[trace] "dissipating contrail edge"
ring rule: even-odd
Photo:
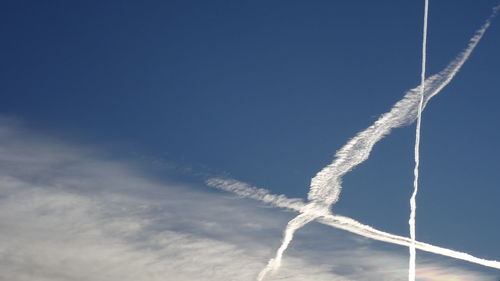
[[[348,217],[340,215],[326,214],[320,209],[313,208],[308,204],[297,198],[288,198],[283,195],[279,195],[271,194],[268,190],[260,188],[256,188],[244,183],[233,179],[217,178],[212,178],[206,181],[207,185],[224,191],[231,192],[243,198],[247,198],[260,201],[275,207],[282,208],[302,213],[316,213],[317,217],[314,221],[330,226],[350,232],[364,237],[383,242],[409,247],[411,243],[410,238],[396,235],[379,230]],[[500,269],[500,261],[483,259],[470,254],[437,246],[422,242],[416,241],[415,244],[416,249],[473,263],[496,269]]]

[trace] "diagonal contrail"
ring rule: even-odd
[[[284,208],[302,213],[308,213],[316,217],[315,220],[323,224],[354,233],[367,238],[398,245],[409,247],[411,246],[411,239],[381,231],[350,218],[343,216],[324,213],[324,209],[317,209],[310,207],[313,205],[304,203],[301,199],[290,199],[283,195],[275,195],[264,189],[259,189],[242,182],[231,179],[215,178],[207,179],[207,185],[226,191],[234,193],[240,197],[249,198],[263,202],[275,207]],[[420,250],[462,260],[492,268],[500,269],[500,261],[488,260],[476,257],[469,254],[421,242],[415,241],[415,247]]]
[[[410,208],[409,229],[411,241],[409,249],[409,266],[408,281],[415,281],[416,257],[416,251],[415,247],[416,237],[416,197],[418,193],[419,168],[420,164],[420,146],[421,124],[424,97],[426,66],[426,61],[427,53],[426,55],[427,37],[428,15],[428,0],[424,0],[424,17],[422,47],[421,79],[420,92],[420,97],[417,115],[414,152],[415,165],[414,168],[414,189],[410,199]]]
[[[372,125],[347,142],[336,154],[334,162],[324,168],[311,180],[310,189],[308,196],[310,208],[321,210],[319,213],[329,213],[332,205],[337,202],[341,191],[342,176],[367,159],[374,145],[394,128],[400,127],[411,123],[417,118],[419,106],[423,108],[430,99],[441,91],[453,78],[468,58],[486,31],[500,6],[494,8],[493,12],[483,25],[470,40],[466,49],[462,52],[442,71],[426,79],[424,88],[418,87],[408,91],[403,98],[394,105],[390,111],[384,114]],[[281,245],[276,252],[275,256],[260,273],[257,280],[262,281],[268,272],[276,270],[280,267],[283,254],[291,241],[295,232],[306,224],[319,217],[318,213],[302,213],[287,224]],[[418,94],[423,90],[423,95]]]

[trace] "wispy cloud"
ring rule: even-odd
[[[226,195],[198,186],[158,181],[145,176],[134,166],[98,157],[98,151],[69,145],[57,140],[35,135],[6,120],[0,120],[0,280],[80,280],[135,280],[176,280],[254,280],[277,237],[292,214],[254,205],[251,201],[233,200]],[[298,242],[290,250],[290,256],[283,265],[286,269],[270,278],[276,280],[405,280],[406,253],[380,250],[368,241],[342,232],[311,225],[300,232]],[[457,267],[451,267],[428,260],[426,265],[419,266],[419,275],[426,280],[444,280],[440,276],[454,276],[452,280],[493,280],[489,276]]]

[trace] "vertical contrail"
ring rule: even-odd
[[[293,238],[294,233],[309,222],[318,218],[323,214],[330,214],[330,207],[337,202],[342,188],[341,184],[343,176],[368,158],[374,145],[381,139],[395,128],[410,124],[414,121],[430,99],[437,94],[453,79],[470,55],[490,25],[500,6],[498,5],[492,14],[471,39],[466,49],[462,52],[442,71],[426,79],[424,84],[407,92],[404,97],[393,106],[390,111],[384,114],[373,124],[350,140],[336,153],[334,161],[323,169],[311,180],[310,189],[308,196],[309,202],[299,216],[291,220],[284,232],[281,245],[276,252],[275,258],[270,260],[266,267],[259,274],[258,281],[263,280],[268,272],[278,269],[284,252]]]
[[[414,189],[410,201],[410,211],[409,226],[411,242],[409,249],[409,270],[408,281],[415,281],[416,257],[415,238],[416,240],[416,227],[415,223],[416,213],[416,198],[418,191],[419,168],[420,160],[420,143],[421,125],[421,121],[424,98],[425,83],[426,61],[427,52],[426,54],[427,38],[428,12],[428,0],[425,0],[424,15],[422,46],[421,80],[420,91],[420,99],[418,109],[416,125],[415,143],[414,152],[415,157],[414,178]]]

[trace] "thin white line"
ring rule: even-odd
[[[414,189],[410,201],[410,209],[411,209],[409,222],[411,243],[409,249],[410,256],[409,261],[409,270],[408,281],[415,281],[416,257],[416,250],[415,246],[416,236],[415,226],[416,208],[416,198],[418,191],[419,168],[420,156],[419,158],[420,150],[421,119],[421,117],[424,99],[425,85],[426,59],[427,32],[428,18],[428,0],[425,0],[423,33],[422,48],[421,82],[420,91],[420,102],[418,108],[415,143],[414,153],[415,153],[414,182]]]

